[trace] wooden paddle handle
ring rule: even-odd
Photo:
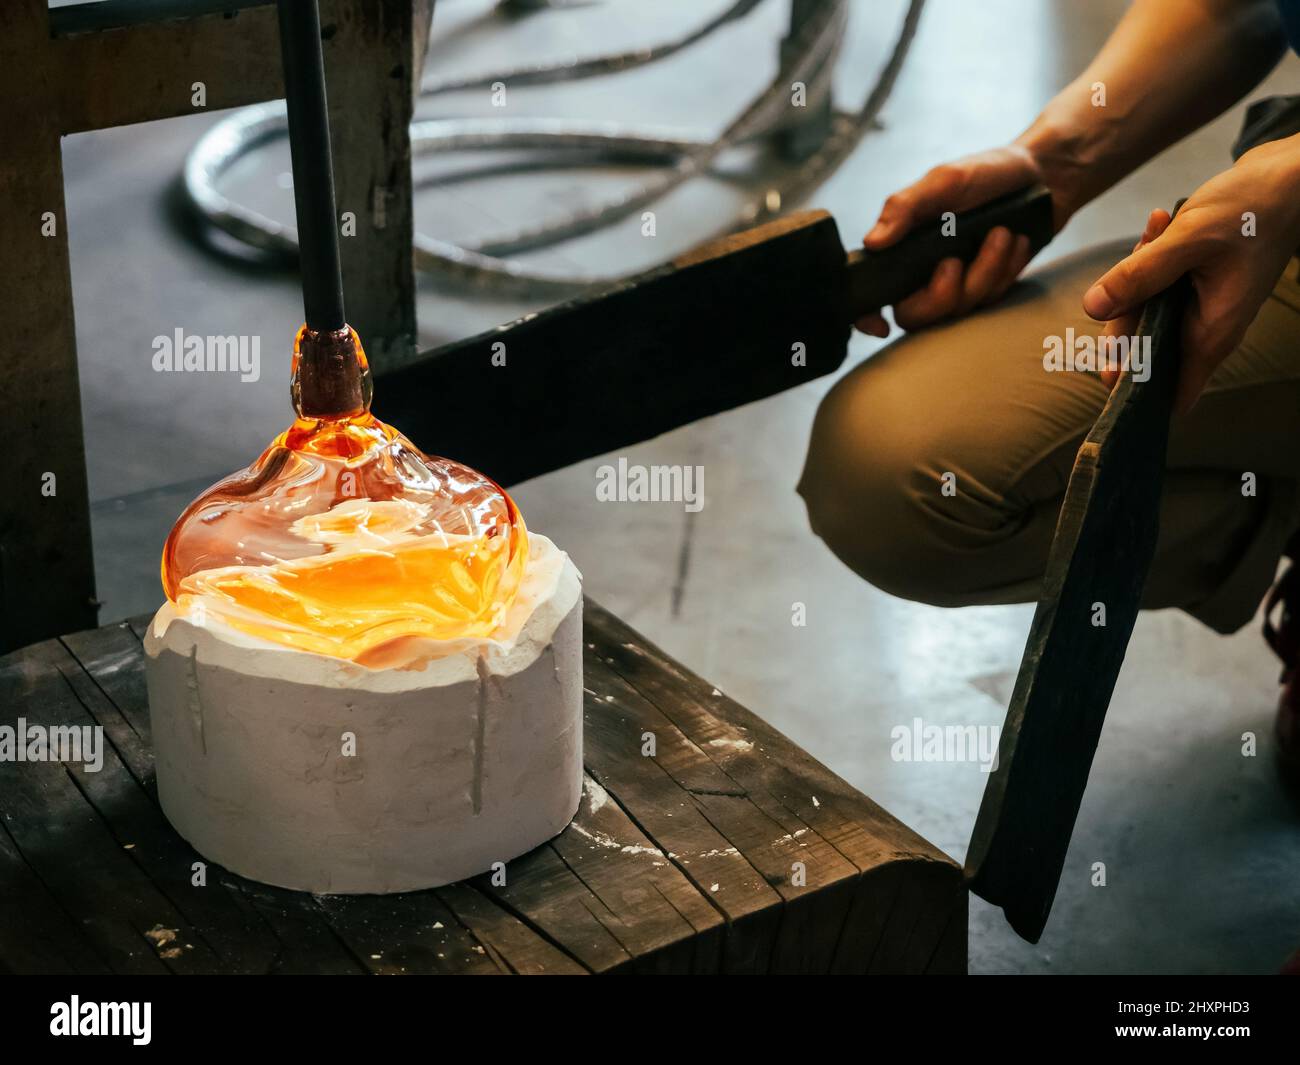
[[[859,249],[848,253],[848,293],[850,316],[853,320],[894,303],[928,284],[939,261],[954,256],[967,263],[974,259],[988,233],[998,225],[1028,237],[1034,254],[1049,242],[1054,232],[1051,194],[1045,186],[1035,185],[999,198],[947,220],[937,218],[927,222],[894,245],[878,251]]]

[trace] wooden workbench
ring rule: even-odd
[[[0,762],[0,968],[11,972],[232,973],[572,973],[620,971],[839,972],[964,972],[967,898],[956,864],[763,722],[588,600],[585,625],[585,789],[578,816],[559,837],[509,864],[504,887],[482,877],[440,889],[394,896],[316,896],[268,887],[208,865],[205,887],[192,883],[198,855],[170,828],[157,803],[140,638],[146,617],[35,644],[0,658],[0,724],[102,725],[105,753],[100,772],[55,762]],[[654,734],[655,755],[644,755],[646,733]]]

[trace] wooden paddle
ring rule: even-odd
[[[845,251],[834,220],[824,212],[803,212],[702,246],[629,281],[427,353],[411,365],[384,374],[375,404],[376,415],[401,429],[427,452],[452,456],[508,485],[651,437],[696,420],[782,391],[836,370],[844,359],[852,321],[925,285],[940,259],[950,256],[972,260],[989,231],[1000,224],[1028,237],[1037,252],[1052,236],[1052,207],[1049,192],[1038,186],[1007,196],[944,223],[937,219],[883,252]]]
[[[1137,615],[1159,528],[1159,510],[1171,413],[1180,364],[1180,325],[1187,294],[1185,279],[1146,304],[1138,335],[1150,338],[1150,377],[1143,382],[1124,372],[1077,455],[1059,517],[1042,590],[1000,740],[998,764],[987,783],[967,855],[966,872],[971,890],[1002,908],[1010,924],[1025,939],[1037,943],[1050,913],[1103,723]]]

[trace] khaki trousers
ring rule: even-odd
[[[884,591],[944,607],[1036,600],[1055,524],[1076,451],[1104,405],[1108,391],[1094,372],[1044,370],[1044,338],[1100,331],[1079,306],[1086,287],[1133,248],[1133,240],[1099,246],[1061,260],[1030,276],[997,305],[956,321],[904,336],[845,375],[826,396],[817,413],[800,488],[814,530],[846,565]],[[1250,620],[1273,578],[1285,543],[1300,524],[1300,260],[1293,259],[1237,350],[1220,366],[1194,411],[1172,422],[1157,549],[1142,605],[1182,608],[1219,632],[1232,632]]]

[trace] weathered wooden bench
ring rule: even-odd
[[[0,658],[0,725],[97,725],[103,728],[103,765],[95,774],[74,763],[0,760],[0,969],[14,973],[457,973],[722,972],[962,973],[966,967],[967,894],[956,864],[750,712],[674,661],[607,611],[586,602],[585,790],[578,816],[559,837],[508,864],[503,885],[488,875],[440,889],[392,896],[315,896],[261,885],[208,865],[173,830],[157,805],[141,642],[147,616],[34,644]]]

